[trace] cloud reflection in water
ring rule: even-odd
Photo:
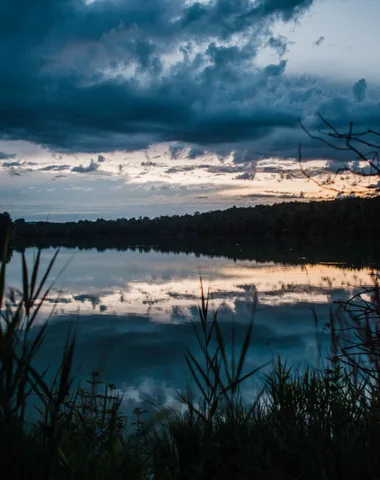
[[[200,291],[199,275],[202,274],[206,287],[210,287],[212,308],[218,308],[220,320],[226,333],[236,324],[238,342],[243,337],[245,325],[252,317],[253,294],[257,290],[258,300],[252,346],[248,359],[247,369],[264,363],[277,354],[288,358],[289,363],[314,362],[317,354],[315,331],[311,309],[315,307],[322,326],[327,321],[329,302],[350,297],[358,286],[370,284],[369,269],[355,270],[342,268],[338,265],[301,265],[297,266],[247,261],[233,262],[224,258],[213,258],[182,254],[141,253],[134,251],[76,251],[64,250],[60,253],[53,277],[70,258],[68,266],[57,280],[56,284],[60,291],[55,313],[44,345],[39,354],[38,364],[45,369],[48,364],[58,365],[68,326],[74,325],[77,332],[75,371],[80,377],[88,376],[92,370],[99,369],[125,393],[126,402],[130,405],[148,398],[161,405],[174,401],[176,389],[183,389],[190,378],[184,360],[184,345],[196,348],[190,320],[198,320],[198,302]],[[21,263],[19,254],[14,254],[8,270],[8,286],[20,287]],[[56,297],[52,294],[43,308],[41,319],[50,312]],[[47,264],[53,253],[50,249],[43,254],[43,264]],[[33,258],[33,250],[27,250],[27,256],[31,262]]]

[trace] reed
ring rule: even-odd
[[[280,358],[274,359],[272,372],[264,376],[262,390],[249,401],[243,399],[242,391],[247,380],[260,373],[261,367],[246,371],[246,361],[254,331],[253,319],[248,325],[239,350],[233,330],[229,340],[224,333],[216,312],[210,312],[209,293],[205,292],[202,281],[199,308],[199,322],[192,323],[200,354],[185,349],[185,360],[195,388],[179,393],[182,409],[159,409],[150,420],[144,421],[145,411],[137,407],[133,413],[134,421],[129,420],[122,411],[122,398],[113,384],[104,383],[97,372],[93,372],[87,383],[76,388],[72,371],[75,348],[75,332],[68,335],[62,354],[60,365],[49,382],[45,372],[40,372],[34,367],[36,354],[45,340],[50,318],[38,328],[38,335],[31,335],[44,302],[52,287],[49,277],[58,253],[52,259],[44,272],[40,272],[41,254],[39,250],[31,270],[22,254],[22,290],[6,289],[6,251],[0,270],[0,472],[5,478],[78,479],[184,480],[191,479],[335,479],[380,478],[380,429],[379,372],[380,358],[378,321],[380,316],[378,283],[374,276],[374,288],[332,309],[330,322],[331,338],[330,354],[321,365],[296,373]],[[37,409],[32,421],[26,414],[32,403]]]

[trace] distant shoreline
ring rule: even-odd
[[[380,196],[372,198],[349,198],[330,201],[288,202],[272,205],[260,205],[249,207],[233,207],[226,210],[216,210],[208,212],[182,215],[164,216],[154,218],[142,217],[126,219],[105,220],[100,218],[95,221],[82,220],[70,222],[50,222],[46,221],[30,222],[20,219],[13,221],[9,218],[13,238],[20,238],[37,241],[42,238],[81,239],[97,236],[131,238],[141,238],[143,243],[150,244],[157,237],[175,237],[179,239],[193,236],[208,239],[218,237],[228,237],[237,243],[251,239],[258,241],[265,239],[266,242],[287,241],[294,244],[315,243],[323,243],[330,238],[343,238],[350,243],[360,238],[370,238],[377,239],[380,232]],[[5,227],[0,224],[0,235],[4,233]]]
[[[181,252],[215,256],[225,256],[232,259],[253,259],[267,261],[286,261],[293,263],[341,262],[357,266],[380,265],[380,254],[376,248],[380,233],[380,196],[371,199],[353,198],[322,202],[289,202],[268,206],[241,207],[190,215],[163,216],[153,219],[147,218],[67,222],[63,223],[13,221],[9,218],[11,229],[11,245],[16,251],[31,247],[61,247],[87,249],[94,248],[99,250],[137,248],[143,251],[152,249],[163,252]],[[4,234],[4,226],[0,234]]]

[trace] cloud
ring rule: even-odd
[[[239,175],[234,178],[237,180],[253,180],[255,177],[255,173],[246,172],[244,173]]]
[[[367,84],[366,80],[363,78],[356,82],[353,86],[352,91],[355,99],[359,102],[363,101],[365,99],[367,88]]]
[[[192,146],[194,147],[191,147],[187,155],[187,158],[192,159],[196,159],[201,157],[207,153],[203,148],[196,146]]]
[[[43,167],[39,168],[39,171],[61,171],[68,170],[72,167],[71,166],[66,164],[60,165],[52,164],[54,165],[50,165]]]
[[[379,189],[380,187],[380,180],[374,184],[370,184],[367,188],[375,189]]]
[[[319,46],[325,41],[325,37],[324,36],[320,36],[314,43],[315,46]]]
[[[73,167],[71,170],[72,172],[81,173],[89,173],[94,172],[99,168],[99,164],[97,163],[92,159],[91,160],[89,164],[90,165],[84,166],[81,163],[81,165]]]
[[[168,154],[169,152],[169,157],[172,159],[176,159],[180,158],[181,155],[186,147],[186,145],[182,143],[174,143],[169,145]]]
[[[64,190],[76,191],[85,192],[91,192],[93,189],[89,187],[73,186],[69,186],[71,187],[65,187]]]
[[[271,65],[263,69],[253,65],[258,49],[271,35],[271,27],[278,21],[295,21],[313,4],[313,0],[262,0],[258,2],[214,0],[207,3],[189,3],[184,0],[169,0],[163,3],[152,0],[142,2],[98,1],[87,3],[81,0],[15,0],[2,9],[2,24],[13,28],[1,28],[0,42],[8,47],[0,50],[0,63],[8,66],[0,81],[0,101],[2,108],[0,123],[1,138],[12,140],[23,140],[38,144],[57,152],[77,153],[81,152],[96,153],[118,150],[137,150],[158,142],[180,142],[194,144],[193,156],[198,146],[217,145],[229,142],[235,143],[265,136],[278,127],[295,127],[297,118],[292,109],[283,109],[265,96],[270,89],[263,78],[283,75],[286,63]],[[272,47],[284,52],[285,38],[272,38]]]
[[[266,66],[263,70],[263,74],[268,77],[273,76],[278,76],[283,74],[286,67],[287,62],[286,60],[282,60],[277,64],[271,64]]]
[[[160,165],[159,163],[148,160],[143,162],[142,161],[141,166],[146,167],[155,167]]]
[[[197,170],[203,167],[202,165],[187,165],[185,166],[171,167],[165,171],[166,174],[170,174],[179,173],[188,172],[192,171]]]
[[[204,147],[198,145],[190,146],[182,142],[175,142],[170,144],[168,150],[169,157],[173,160],[185,157],[192,160],[197,159],[201,157],[207,153]]]
[[[248,199],[266,199],[270,198],[285,199],[289,198],[291,199],[296,198],[300,198],[300,194],[298,193],[286,193],[278,191],[269,191],[265,193],[257,193],[241,195],[237,198]]]
[[[9,153],[0,152],[0,160],[6,160],[16,158],[17,155],[15,153],[7,154]]]
[[[217,0],[202,3],[179,0],[132,2],[98,0],[87,4],[81,0],[15,0],[2,9],[2,25],[12,27],[0,29],[0,43],[8,46],[0,51],[0,63],[7,66],[0,79],[0,102],[2,109],[0,120],[0,139],[29,141],[59,153],[91,153],[98,160],[71,168],[74,173],[94,172],[111,151],[144,149],[155,143],[170,143],[169,156],[174,160],[180,158],[198,159],[207,153],[223,158],[234,152],[234,162],[247,164],[262,158],[274,157],[295,158],[299,142],[303,144],[305,159],[322,158],[339,158],[339,154],[307,138],[299,125],[299,117],[312,131],[319,128],[317,112],[323,114],[339,128],[346,128],[350,120],[358,125],[380,130],[379,91],[359,81],[354,88],[312,77],[288,75],[285,56],[289,40],[274,33],[276,22],[294,22],[313,5],[313,0],[236,0],[232,2]],[[263,45],[275,50],[282,59],[277,63],[261,66],[257,64],[257,54]],[[6,154],[0,154],[0,159],[13,159]]]
[[[14,167],[18,167],[22,165],[23,164],[17,161],[12,161],[14,162],[3,162],[2,165],[3,167],[8,168]]]
[[[9,176],[13,177],[17,176],[21,176],[22,175],[20,171],[15,169],[16,168],[12,167],[10,168],[9,168],[8,172]]]
[[[73,299],[82,303],[88,302],[87,301],[91,303],[93,308],[100,304],[101,301],[99,296],[94,295],[82,294],[83,295],[79,295],[73,296]]]
[[[236,164],[204,164],[184,165],[171,167],[164,172],[167,174],[173,174],[191,172],[198,170],[204,170],[208,173],[214,176],[218,176],[228,174],[233,174],[240,173],[234,179],[241,180],[251,180],[255,178],[256,170],[256,166],[255,162],[247,163],[241,162]],[[278,172],[278,167],[274,167],[274,171]]]
[[[306,10],[313,4],[313,0],[290,0],[286,1],[282,0],[262,0],[256,4],[251,10],[251,15],[259,14],[267,16],[268,15],[274,15],[276,19],[280,19],[284,21],[289,21],[294,18],[301,14]]]
[[[266,46],[271,48],[276,51],[276,52],[280,57],[280,58],[284,56],[287,53],[289,44],[294,43],[289,41],[286,37],[283,36],[273,37],[274,36],[270,37],[266,44]]]

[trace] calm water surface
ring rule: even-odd
[[[87,378],[93,370],[98,370],[124,393],[127,408],[149,399],[160,405],[171,404],[176,398],[176,391],[185,387],[190,378],[184,359],[184,345],[197,352],[190,321],[198,321],[198,302],[200,294],[200,273],[203,278],[205,287],[211,290],[211,309],[218,309],[220,321],[228,333],[235,324],[238,343],[253,313],[253,298],[257,292],[258,304],[254,318],[255,323],[252,346],[248,356],[247,368],[261,365],[279,353],[290,364],[297,366],[315,362],[318,352],[312,309],[316,310],[320,323],[320,331],[328,320],[329,306],[335,300],[347,299],[361,285],[370,285],[370,269],[353,270],[340,265],[288,265],[270,262],[240,261],[202,256],[132,251],[61,250],[51,278],[56,278],[54,291],[49,297],[40,317],[41,321],[50,313],[57,296],[59,297],[46,340],[37,359],[39,369],[58,365],[68,329],[73,327],[77,334],[77,346],[74,370],[78,378]],[[8,268],[8,286],[21,287],[21,254],[14,253]],[[47,265],[53,254],[54,250],[44,250],[42,268]],[[31,266],[36,251],[29,248],[26,253]]]

